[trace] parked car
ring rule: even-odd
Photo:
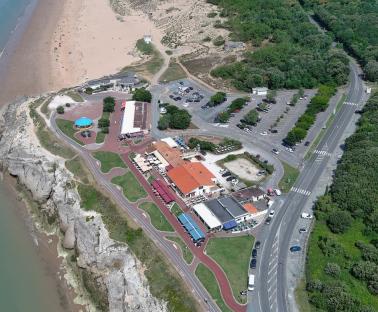
[[[273,133],[278,133],[278,130],[276,129],[271,129],[270,132]]]
[[[272,217],[274,216],[275,212],[276,211],[272,210],[269,212],[269,217],[273,218]]]
[[[273,218],[269,217],[265,220],[265,224],[269,225],[272,219]]]
[[[253,249],[252,252],[252,258],[256,258],[257,256],[257,249]]]
[[[256,241],[255,244],[254,248],[255,246],[255,249],[259,249],[261,244],[260,241]]]
[[[274,191],[277,196],[281,196],[282,192],[278,189],[275,189]]]
[[[314,216],[308,213],[304,212],[301,214],[301,217],[304,219],[312,219],[313,217]]]
[[[231,172],[227,171],[221,175],[223,176],[221,177],[227,177],[231,175]]]
[[[234,176],[230,176],[226,178],[226,181],[230,182],[231,181],[236,179],[236,177]]]
[[[306,233],[307,231],[307,229],[305,228],[300,228],[299,231],[299,233]]]
[[[309,146],[310,145],[310,141],[306,141],[304,144],[304,146]]]
[[[295,246],[290,247],[290,251],[293,252],[297,252],[301,251],[301,247],[297,245],[293,245]]]
[[[252,269],[256,269],[257,259],[255,258],[251,260],[250,264],[250,268]]]

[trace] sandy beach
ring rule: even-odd
[[[67,0],[63,1],[47,0],[40,0],[29,24],[22,36],[15,52],[10,58],[7,71],[0,79],[3,90],[0,94],[0,106],[20,96],[27,95],[35,95],[48,91],[53,91],[79,84],[89,79],[93,79],[109,74],[115,73],[140,58],[133,53],[136,41],[146,35],[152,35],[153,41],[159,45],[162,35],[145,13],[133,12],[127,16],[117,16],[110,7],[108,0]]]

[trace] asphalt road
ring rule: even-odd
[[[285,312],[289,311],[288,304],[287,281],[287,265],[288,257],[296,257],[289,252],[291,238],[294,232],[297,231],[296,224],[304,207],[309,199],[309,195],[314,189],[326,167],[330,156],[341,143],[342,134],[350,123],[355,110],[361,108],[358,106],[363,104],[364,96],[364,85],[359,75],[360,71],[358,67],[355,63],[351,63],[351,68],[349,89],[346,101],[353,104],[343,104],[341,108],[335,116],[334,122],[327,130],[313,155],[305,162],[300,175],[292,190],[286,197],[276,202],[273,208],[277,211],[272,223],[264,228],[257,239],[261,241],[262,245],[258,259],[258,266],[255,272],[256,276],[256,284],[255,291],[249,294],[249,302],[247,311],[260,312],[274,311]]]

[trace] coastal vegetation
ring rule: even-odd
[[[222,297],[219,287],[219,285],[212,271],[206,267],[206,266],[201,263],[199,263],[196,269],[195,273],[198,278],[204,286],[218,306],[221,310],[223,312],[231,312],[231,311],[225,303]]]
[[[280,181],[278,185],[281,191],[284,192],[289,192],[291,188],[294,184],[299,175],[299,170],[296,168],[291,166],[285,162],[281,161],[282,164],[284,169],[284,174]]]
[[[227,276],[235,298],[241,303],[246,303],[246,298],[240,295],[240,291],[244,290],[247,284],[247,274],[248,272],[250,255],[254,240],[252,236],[241,236],[237,237],[217,238],[210,238],[206,247],[206,254],[217,262],[222,268]]]
[[[93,153],[93,157],[100,161],[101,165],[101,171],[104,173],[108,173],[113,168],[127,168],[125,164],[119,155],[119,154],[111,152],[103,151],[97,151]]]
[[[315,19],[333,33],[337,41],[341,42],[349,53],[358,59],[363,66],[367,79],[374,81],[378,81],[378,26],[377,22],[378,18],[378,1],[359,1],[355,0],[345,1],[329,0],[331,1],[305,0],[300,0],[304,7],[313,13]]]
[[[176,105],[164,105],[165,110],[166,108],[166,114],[162,115],[158,122],[158,127],[160,130],[164,130],[168,128],[175,129],[186,129],[190,126],[191,120],[191,116],[187,110],[183,109],[179,109]]]
[[[378,263],[378,192],[378,167],[377,163],[378,153],[378,127],[377,123],[378,115],[378,92],[369,99],[364,108],[355,133],[347,139],[344,147],[345,151],[335,172],[333,184],[324,196],[320,197],[315,206],[316,223],[310,238],[306,273],[307,281],[306,288],[308,292],[309,300],[316,311],[378,311],[378,277],[377,273]]]
[[[117,185],[121,187],[122,190],[125,197],[131,202],[135,202],[147,196],[147,194],[143,187],[140,184],[132,172],[128,171],[124,175],[115,177],[111,180],[112,183]]]
[[[336,92],[336,87],[328,85],[321,85],[318,90],[317,94],[312,98],[306,110],[302,116],[298,120],[293,128],[289,132],[284,140],[285,143],[292,146],[300,142],[307,136],[307,132],[316,121],[317,114],[326,110],[329,104],[330,99]]]
[[[158,206],[154,203],[150,202],[144,202],[138,206],[140,208],[148,213],[149,217],[150,217],[151,223],[157,230],[162,231],[170,232],[174,232],[174,230],[171,225],[167,220],[160,210]]]
[[[168,82],[182,79],[187,77],[186,73],[185,72],[180,65],[176,62],[171,60],[167,69],[166,70],[159,79],[160,82]]]
[[[291,89],[303,87],[308,88],[313,88],[323,84],[330,84],[341,85],[346,83],[349,70],[347,56],[342,51],[331,47],[332,38],[319,32],[315,25],[311,24],[300,4],[294,1],[258,0],[207,0],[207,2],[219,5],[222,10],[222,16],[227,17],[227,21],[217,25],[231,31],[231,40],[248,42],[253,45],[253,51],[247,51],[244,56],[244,60],[216,67],[211,72],[212,76],[230,80],[234,87],[249,92],[252,88],[260,86],[267,86],[272,89],[286,88]]]
[[[136,48],[143,54],[147,55],[151,55],[152,54],[154,50],[152,44],[150,43],[144,42],[146,41],[142,38],[138,40],[137,40],[136,44]]]

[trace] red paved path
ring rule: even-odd
[[[197,258],[213,272],[220,286],[221,293],[223,298],[226,303],[233,311],[242,312],[246,312],[246,306],[238,304],[235,300],[227,278],[225,274],[218,264],[213,260],[209,257],[203,253],[203,246],[200,248],[195,247],[189,236],[185,231],[177,219],[161,201],[157,199],[151,188],[149,184],[143,176],[135,167],[129,158],[129,153],[121,155],[123,159],[138,180],[158,206],[166,218],[185,242],[188,247]]]

